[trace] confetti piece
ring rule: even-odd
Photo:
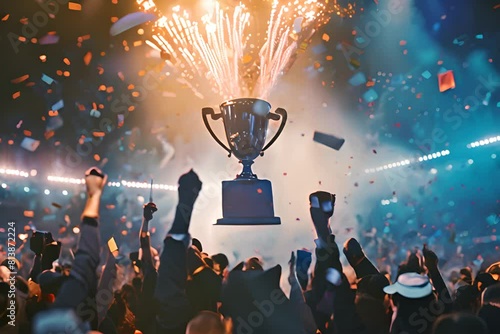
[[[23,213],[24,216],[29,218],[33,218],[34,216],[34,211],[29,210],[25,210]]]
[[[20,91],[16,92],[12,95],[13,100],[14,99],[16,99],[20,97],[21,93]]]
[[[105,136],[105,132],[99,131],[94,131],[93,134],[94,137],[103,137]]]
[[[330,36],[328,34],[324,33],[322,37],[322,40],[328,42],[330,40]]]
[[[101,116],[101,112],[95,109],[92,109],[90,112],[90,116],[97,118],[99,118]]]
[[[156,20],[158,18],[154,14],[142,12],[135,12],[126,15],[115,22],[113,24],[110,29],[110,35],[115,36],[120,34],[130,29],[139,25],[147,22]]]
[[[337,137],[333,135],[328,134],[316,131],[314,132],[313,141],[314,141],[334,149],[338,151],[342,147],[345,142],[345,139]]]
[[[7,21],[9,18],[10,14],[6,14],[4,17],[3,16],[1,20],[3,21]]]
[[[438,77],[439,91],[442,92],[446,91],[450,89],[454,89],[456,85],[455,86],[455,81],[453,71],[450,70],[443,73],[438,74]]]
[[[372,102],[378,99],[378,95],[376,91],[372,88],[369,89],[369,90],[364,93],[362,97],[364,101],[368,102]]]
[[[71,63],[69,59],[68,58],[64,58],[63,61],[65,64],[69,66],[70,64],[71,66]]]
[[[81,11],[82,7],[82,5],[78,3],[72,2],[68,2],[68,9],[70,10],[77,11]]]
[[[31,138],[27,137],[25,137],[21,143],[21,147],[29,151],[34,152],[39,146],[40,145],[40,141],[39,140],[35,140]]]
[[[359,60],[352,58],[351,58],[349,62],[350,65],[357,69],[358,68],[362,65],[360,63]]]
[[[16,78],[10,81],[13,82],[11,83],[17,84],[22,82],[28,79],[29,77],[29,75],[27,74],[25,75],[24,75],[20,77]]]
[[[60,38],[58,35],[48,34],[39,39],[38,42],[41,45],[47,45],[56,44],[58,43]]]
[[[355,74],[354,74],[348,81],[350,85],[354,86],[358,86],[363,84],[366,83],[366,77],[364,73],[363,72],[359,72]]]
[[[377,151],[374,149],[371,151],[375,154],[377,154]]]
[[[474,37],[477,39],[483,39],[484,38],[483,34],[479,34]]]
[[[300,33],[302,30],[303,17],[298,17],[294,20],[293,29],[294,33]]]
[[[62,108],[64,107],[64,102],[62,99],[60,100],[53,105],[51,109],[55,111],[57,111]]]
[[[52,84],[54,81],[54,79],[53,79],[47,75],[43,74],[42,75],[42,80],[48,85],[52,85]]]
[[[117,115],[118,123],[118,128],[122,127],[124,124],[124,116],[123,114],[119,114]]]
[[[425,79],[429,79],[431,77],[431,73],[427,70],[425,71],[421,74],[423,78],[424,77]]]
[[[61,207],[63,206],[55,202],[52,202],[51,205],[59,209],[63,208]]]

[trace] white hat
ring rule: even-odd
[[[432,286],[427,275],[421,275],[417,273],[405,273],[400,275],[395,283],[391,285],[387,286],[383,289],[385,293],[389,294],[393,294],[397,293],[407,298],[415,299],[424,297],[430,295],[432,292]]]

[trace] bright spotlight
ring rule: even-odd
[[[6,183],[2,183],[1,186],[4,190],[5,189],[7,188],[7,184]]]
[[[68,195],[68,191],[67,190],[63,190],[62,193],[65,197],[66,196]]]
[[[24,187],[24,190],[27,194],[30,190],[30,188],[28,187]]]
[[[44,191],[45,195],[49,195],[50,194],[50,190],[49,189],[45,189]]]

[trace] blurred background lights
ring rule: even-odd
[[[45,189],[44,192],[45,195],[50,195],[50,190],[49,189]]]

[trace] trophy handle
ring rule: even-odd
[[[280,135],[283,130],[286,123],[287,118],[287,114],[286,110],[282,108],[278,108],[275,112],[277,113],[269,113],[267,116],[268,119],[275,120],[279,120],[281,117],[281,123],[279,128],[277,132],[274,136],[269,142],[262,150],[260,154],[262,156],[264,155],[264,151],[268,149],[276,140]]]
[[[216,142],[223,148],[228,152],[228,157],[231,157],[232,153],[232,152],[225,144],[221,142],[217,136],[213,131],[209,123],[207,116],[210,115],[212,119],[213,120],[217,120],[222,117],[222,113],[216,114],[215,113],[213,108],[207,108],[202,108],[202,115],[204,123],[207,129]]]

